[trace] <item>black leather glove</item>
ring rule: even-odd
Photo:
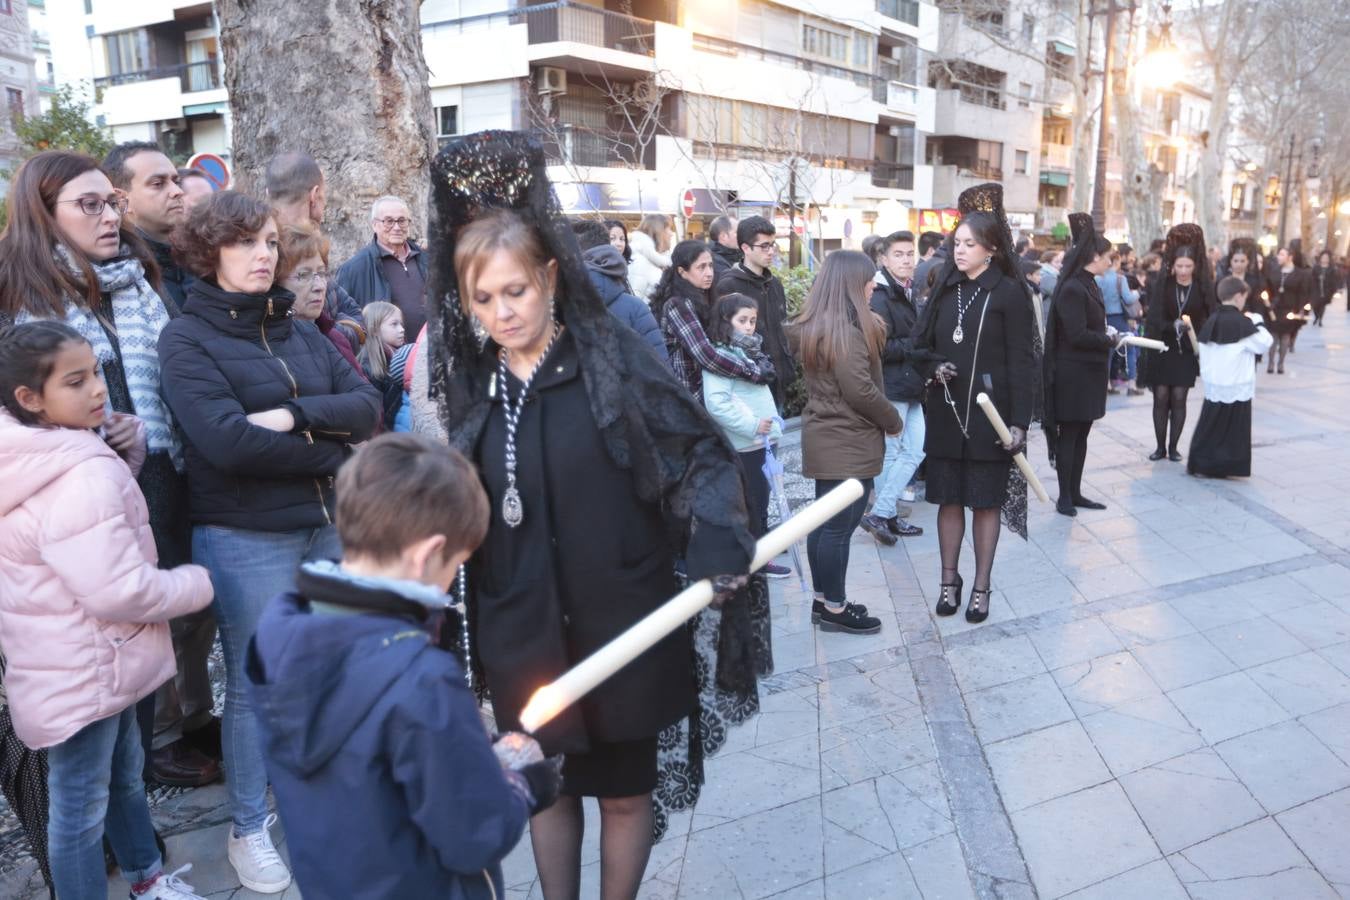
[[[562,783],[561,771],[563,756],[554,756],[539,762],[533,763],[515,771],[527,782],[533,802],[529,810],[532,816],[552,806],[559,796]]]

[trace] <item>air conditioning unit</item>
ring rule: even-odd
[[[542,95],[567,94],[567,70],[557,67],[545,66],[539,68],[536,73],[536,92]]]
[[[188,124],[185,118],[181,118],[170,119],[161,121],[160,126],[161,133],[181,133],[186,132],[188,128]]]

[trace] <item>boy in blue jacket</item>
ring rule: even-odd
[[[294,873],[306,900],[400,898],[485,898],[505,896],[499,864],[518,841],[530,817],[555,801],[560,782],[557,760],[545,760],[533,739],[514,733],[493,743],[486,732],[460,662],[437,642],[457,643],[461,622],[446,593],[459,568],[486,535],[488,502],[472,465],[458,453],[415,434],[387,434],[373,440],[341,468],[337,481],[337,524],[344,548],[343,561],[305,564],[297,578],[297,590],[274,599],[262,617],[250,649],[248,676],[261,727],[268,769],[287,836]]]

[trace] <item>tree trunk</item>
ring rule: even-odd
[[[429,163],[434,151],[428,72],[421,43],[418,0],[307,0],[218,0],[217,7],[233,127],[233,172],[239,189],[262,198],[266,163],[278,152],[299,150],[311,153],[325,173],[327,205],[324,227],[333,244],[332,265],[337,265],[370,240],[369,209],[375,199],[388,193],[405,199],[413,215],[415,237],[424,238],[429,187]]]
[[[1226,247],[1226,237],[1223,213],[1222,175],[1229,134],[1229,84],[1216,83],[1221,74],[1217,72],[1210,109],[1208,139],[1201,152],[1196,174],[1195,204],[1197,221],[1204,230],[1207,243]]]
[[[1093,175],[1095,163],[1093,99],[1095,79],[1091,74],[1091,36],[1089,12],[1090,0],[1079,0],[1076,24],[1077,53],[1074,59],[1075,76],[1074,80],[1075,98],[1072,123],[1073,167],[1073,186],[1071,210],[1086,211],[1090,208]]]
[[[1122,162],[1122,191],[1130,241],[1133,246],[1142,250],[1147,248],[1151,240],[1163,236],[1161,213],[1161,198],[1166,179],[1165,173],[1148,161],[1138,117],[1138,108],[1132,82],[1125,92],[1116,97],[1117,124],[1120,130],[1120,146]]]

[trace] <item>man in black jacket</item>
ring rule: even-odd
[[[126,193],[128,200],[127,219],[149,246],[161,270],[160,293],[172,316],[181,310],[191,278],[173,259],[169,239],[174,229],[187,218],[187,208],[177,169],[157,144],[145,141],[130,141],[115,146],[104,159],[102,167],[115,188]]]
[[[714,267],[714,283],[719,280],[728,270],[742,261],[742,255],[737,244],[737,222],[729,216],[718,216],[711,224],[709,234],[709,246]]]
[[[742,262],[732,267],[716,281],[715,296],[720,297],[732,293],[743,294],[755,300],[759,308],[756,332],[763,337],[763,349],[772,361],[777,377],[771,386],[777,407],[782,412],[787,387],[795,378],[796,366],[788,349],[784,328],[787,318],[786,295],[781,282],[772,274],[771,267],[777,251],[775,226],[762,216],[752,216],[741,221],[736,228],[736,238],[743,256]]]
[[[879,246],[880,267],[875,278],[870,305],[887,325],[887,337],[883,352],[883,372],[886,397],[894,404],[904,423],[899,437],[886,437],[886,450],[882,473],[876,481],[876,493],[872,511],[861,520],[862,527],[885,545],[895,545],[898,536],[917,536],[923,533],[922,528],[906,521],[907,510],[901,510],[897,504],[923,459],[925,424],[923,405],[924,385],[910,340],[918,319],[917,307],[911,298],[912,280],[917,256],[914,235],[908,231],[897,231],[881,239]]]

